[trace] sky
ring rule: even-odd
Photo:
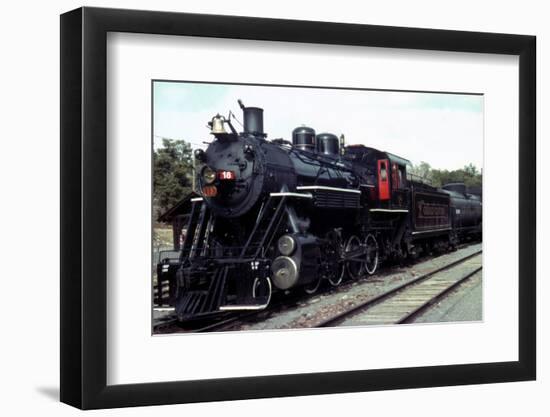
[[[155,81],[153,93],[153,127],[155,148],[162,144],[162,138],[182,139],[192,144],[193,148],[205,148],[213,138],[206,125],[216,113],[226,116],[231,110],[242,124],[242,112],[236,100],[241,99],[246,106],[260,107],[264,109],[264,130],[268,135],[268,139],[283,138],[291,141],[291,132],[296,126],[306,125],[315,129],[317,133],[327,132],[345,135],[346,144],[361,144],[399,155],[417,164],[423,161],[429,163],[433,168],[455,170],[471,163],[482,169],[483,153],[483,95],[361,90],[258,86]],[[239,123],[233,122],[237,131],[242,131]]]

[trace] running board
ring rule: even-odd
[[[248,310],[252,311],[253,310],[261,310],[265,309],[268,305],[269,304],[265,304],[261,305],[229,305],[221,306],[219,307],[219,311],[233,311],[244,310]]]

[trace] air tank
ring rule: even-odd
[[[292,133],[292,144],[299,149],[308,151],[315,152],[316,148],[316,135],[315,130],[309,127],[305,126],[301,126],[294,129]]]
[[[316,144],[317,152],[321,154],[332,156],[339,156],[339,140],[337,136],[333,134],[329,133],[321,133],[316,136]]]

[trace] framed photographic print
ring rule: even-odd
[[[535,37],[527,36],[243,17],[91,8],[82,8],[61,15],[61,333],[61,401],[85,409],[529,380],[536,378],[535,329]]]

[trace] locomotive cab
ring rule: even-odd
[[[407,178],[407,167],[411,163],[405,159],[387,152],[383,152],[363,145],[350,145],[345,148],[344,154],[344,158],[354,162],[355,169],[358,173],[365,181],[361,184],[364,189],[370,189],[367,194],[367,199],[366,203],[374,210],[385,210],[385,212],[390,212],[394,210],[407,210],[409,207],[408,193],[409,189],[409,182]]]
[[[378,186],[378,197],[380,201],[394,200],[392,197],[393,193],[407,188],[406,165],[391,159],[379,159],[377,162]],[[395,203],[399,205],[399,199],[396,199]]]
[[[388,157],[387,161],[388,165],[388,175],[390,182],[388,186],[390,190],[390,208],[396,210],[405,210],[409,209],[409,194],[410,190],[407,175],[407,166],[411,164],[409,161],[395,155],[387,153]]]

